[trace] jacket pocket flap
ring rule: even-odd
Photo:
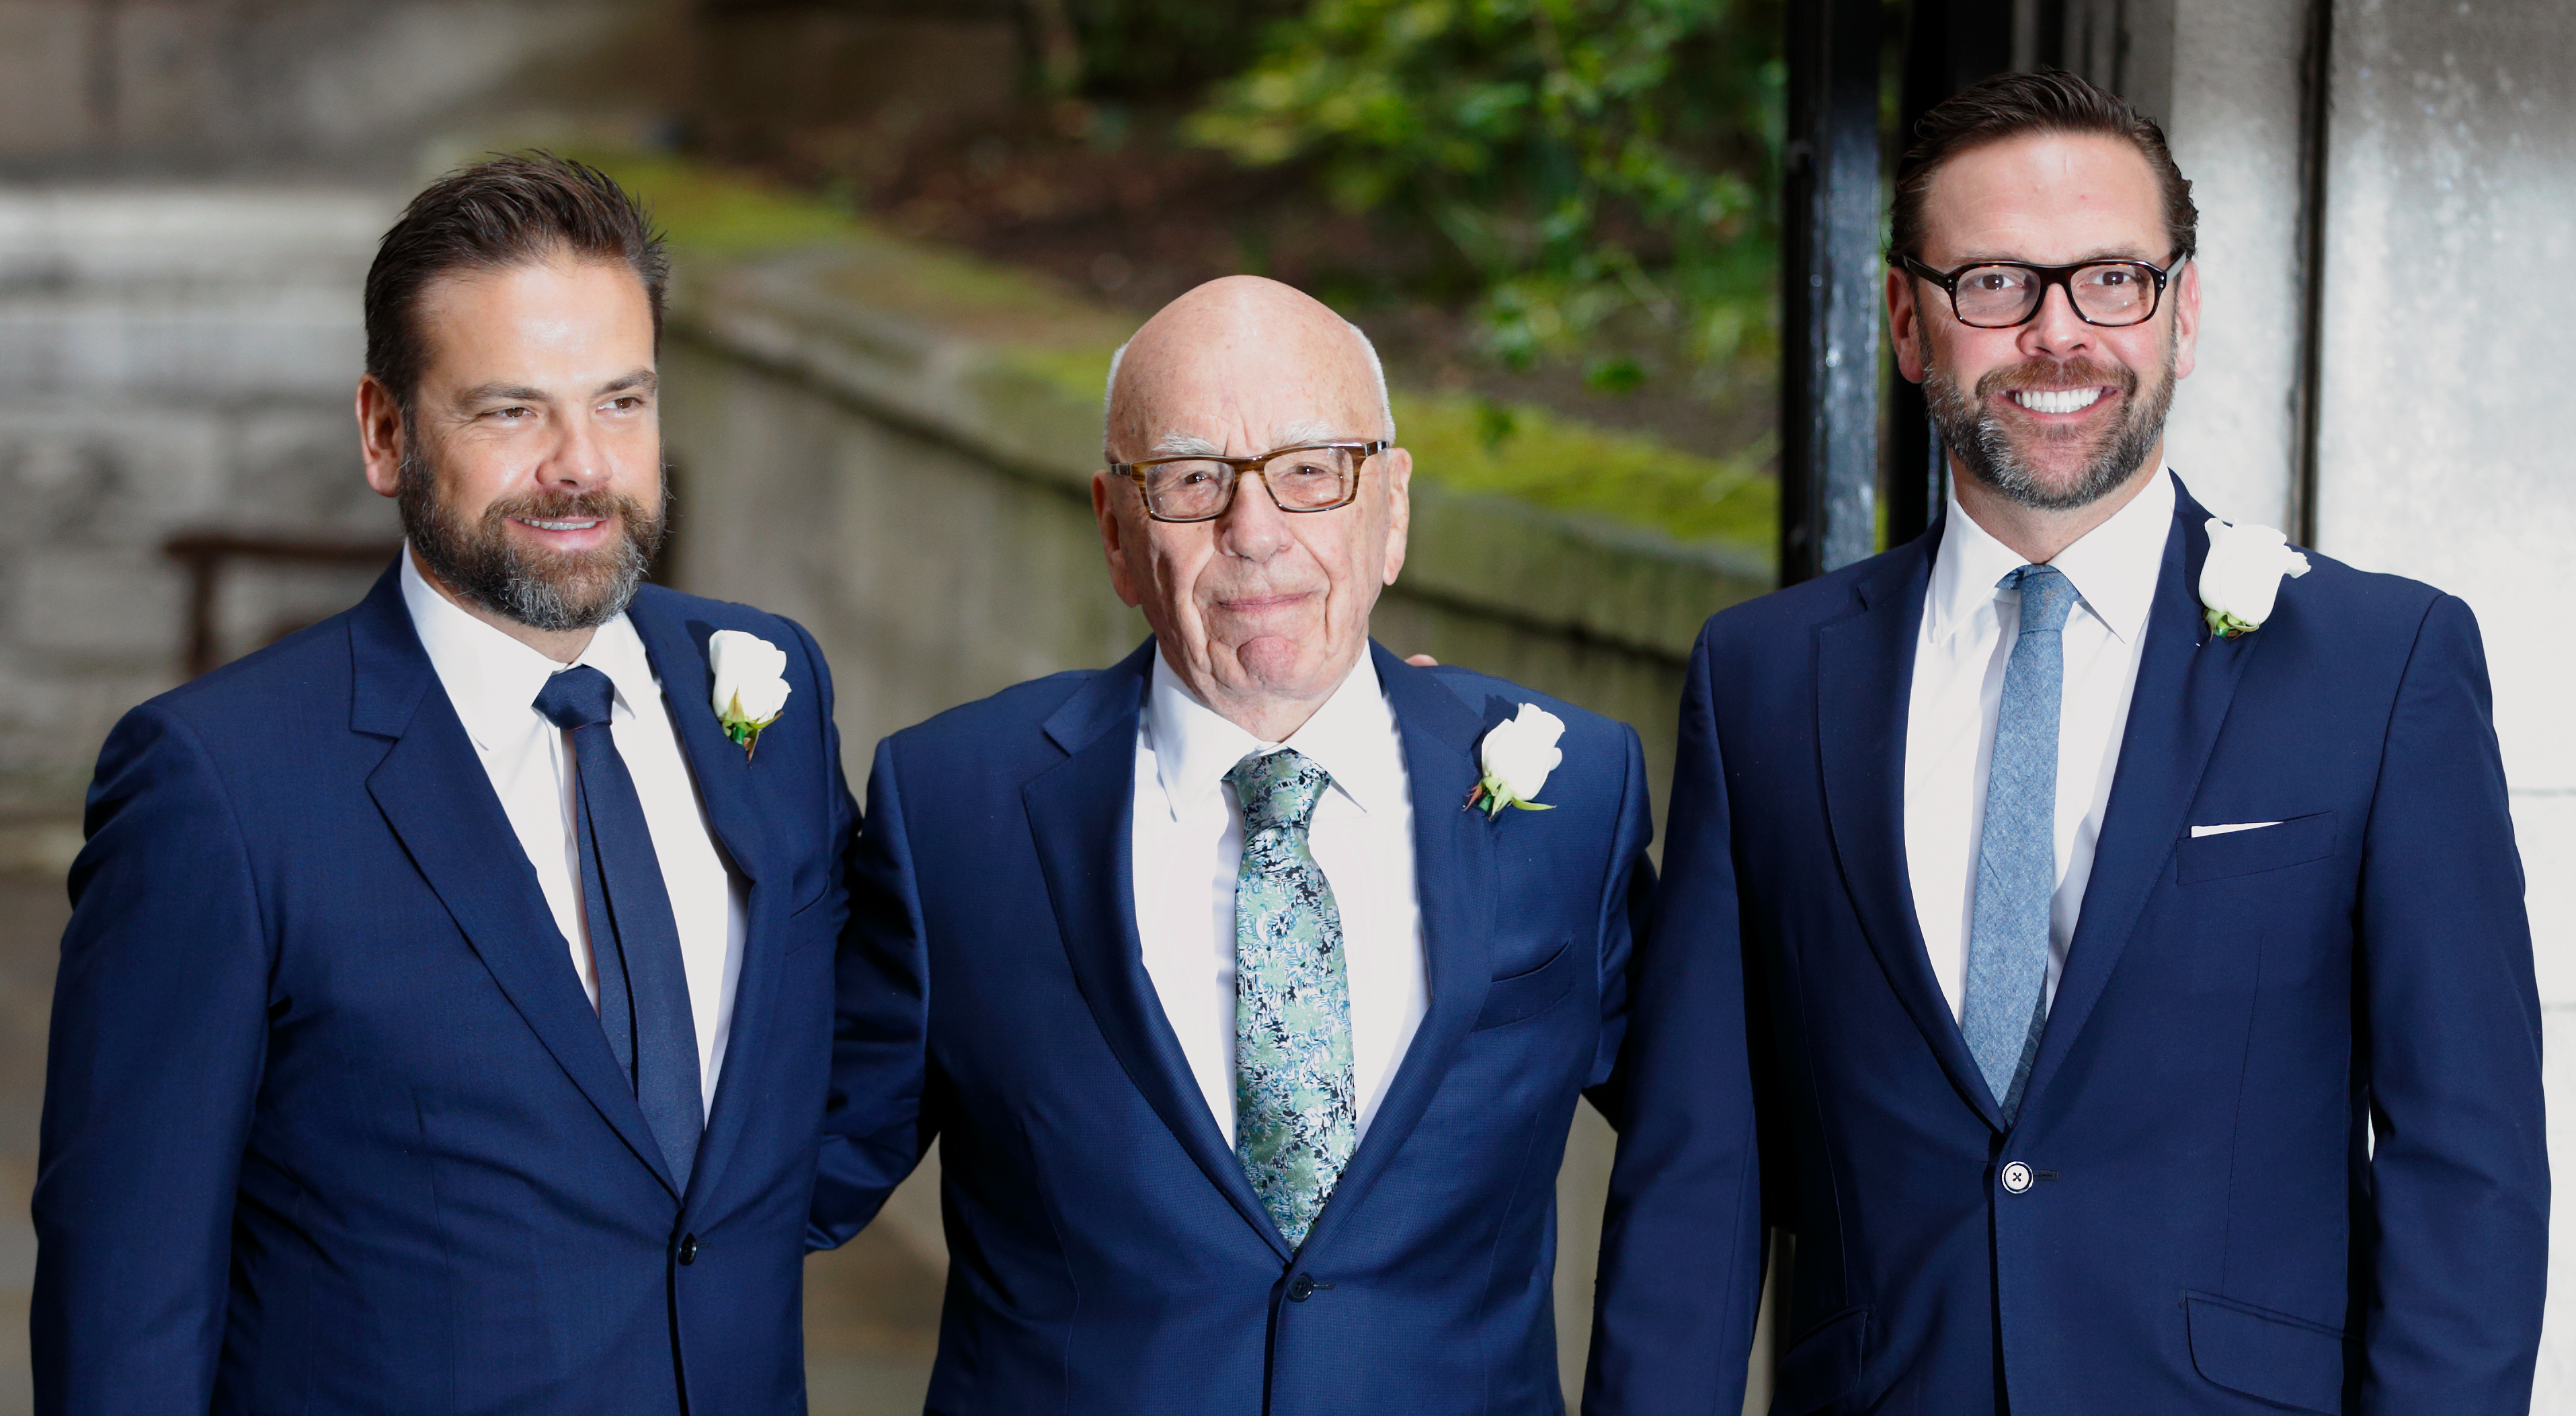
[[[1482,1030],[1520,1021],[1548,1010],[1570,990],[1576,977],[1578,953],[1570,939],[1537,968],[1509,977],[1492,980],[1472,1030]]]
[[[2337,813],[2331,811],[2282,820],[2276,825],[2181,840],[2178,846],[2179,883],[2184,884],[2280,869],[2324,858],[2334,851]]]
[[[2341,1411],[2348,1341],[2338,1330],[2209,1294],[2184,1294],[2193,1363],[2202,1376],[2220,1387],[2282,1405],[2324,1413]]]
[[[1810,1329],[1780,1358],[1773,1411],[1776,1416],[1805,1416],[1836,1404],[1852,1392],[1861,1376],[1869,1308],[1853,1306]]]

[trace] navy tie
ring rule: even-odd
[[[535,710],[571,735],[578,776],[577,839],[583,904],[598,981],[600,1018],[613,1053],[626,1075],[678,1188],[685,1194],[704,1120],[697,1042],[677,926],[639,797],[609,727],[614,686],[606,674],[586,665],[555,673],[535,700]]]

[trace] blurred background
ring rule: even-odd
[[[0,1413],[25,1408],[26,1221],[53,954],[89,763],[115,717],[142,698],[354,602],[393,554],[395,518],[360,482],[349,409],[361,348],[357,291],[376,238],[422,180],[481,153],[540,145],[600,163],[652,200],[678,257],[665,366],[665,429],[678,499],[664,580],[802,619],[834,661],[854,780],[879,735],[1014,681],[1123,655],[1144,631],[1108,591],[1086,502],[1108,354],[1154,307],[1205,278],[1243,270],[1296,283],[1365,326],[1385,353],[1417,475],[1415,551],[1375,625],[1387,644],[1511,676],[1638,724],[1663,781],[1683,659],[1707,613],[1917,532],[1940,490],[1918,398],[1888,371],[1878,307],[1885,178],[1910,117],[1984,73],[2056,62],[2117,88],[2165,123],[2202,207],[2207,308],[2199,370],[2178,395],[2167,454],[2206,503],[2363,566],[2421,576],[2467,597],[2485,625],[2540,948],[2554,1095],[2576,1108],[2576,781],[2565,571],[2576,515],[2557,386],[2576,370],[2576,27],[2551,0],[523,0],[0,0]],[[855,1243],[809,1264],[809,1375],[817,1416],[920,1410],[945,1270],[933,1165]],[[1561,1178],[1560,1349],[1578,1384],[1609,1133],[1586,1111]],[[2576,1408],[2576,1305],[2554,1305],[2536,1410]],[[2576,1245],[2559,1244],[2553,1276],[2576,1284]]]

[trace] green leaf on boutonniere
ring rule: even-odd
[[[2227,639],[2251,633],[2259,627],[2223,610],[2212,608],[2205,610],[2204,617],[2217,638]]]
[[[1507,806],[1525,810],[1554,809],[1533,799],[1544,788],[1548,777],[1563,759],[1557,743],[1564,730],[1563,721],[1534,704],[1523,703],[1513,718],[1492,727],[1477,747],[1482,778],[1466,800],[1468,810],[1483,802],[1490,822]]]
[[[779,718],[792,691],[785,679],[786,655],[766,641],[742,631],[715,631],[709,642],[710,665],[715,682],[711,706],[730,740],[745,749],[747,763],[751,760],[760,733]]]
[[[1552,810],[1555,806],[1517,797],[1498,775],[1488,775],[1472,789],[1465,804],[1468,809],[1475,809],[1482,801],[1490,821],[1507,807],[1523,810],[1536,811]]]

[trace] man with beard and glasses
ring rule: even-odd
[[[39,1412],[461,1411],[801,1413],[800,1275],[830,1045],[833,946],[847,911],[841,877],[857,814],[841,776],[829,678],[813,642],[790,621],[641,584],[665,525],[655,380],[665,257],[639,206],[597,171],[536,154],[468,167],[424,190],[384,239],[366,286],[367,363],[356,406],[369,486],[397,500],[409,547],[360,606],[133,710],[100,755],[57,986],[34,1216],[40,1245],[31,1324]]]
[[[1638,965],[1587,1411],[1612,1416],[1736,1409],[1766,1225],[1792,1246],[1775,1412],[2526,1412],[2547,1262],[2547,1183],[2534,966],[2479,637],[2466,605],[2431,588],[2288,550],[2277,533],[2215,521],[2162,462],[2162,421],[2201,321],[2190,194],[2155,124],[2083,80],[2056,71],[1988,79],[1929,113],[1899,170],[1886,292],[1903,372],[1926,383],[1956,487],[1941,519],[1915,543],[1713,617],[1688,669],[1665,881]],[[1746,1126],[1731,1099],[1748,1072],[1758,1103]]]

